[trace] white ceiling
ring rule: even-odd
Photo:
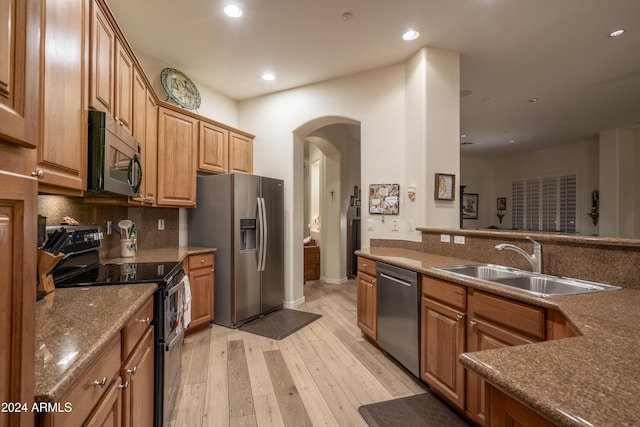
[[[273,92],[360,72],[405,61],[423,45],[459,51],[461,55],[461,90],[472,90],[472,95],[461,97],[461,130],[473,144],[462,147],[462,155],[485,156],[525,151],[595,137],[599,131],[614,127],[640,127],[640,0],[262,0],[134,0],[107,0],[130,42],[136,50],[166,62],[192,78],[236,100],[243,100]],[[224,15],[222,8],[231,1],[244,8],[244,16],[235,20]],[[406,43],[400,36],[411,26],[421,33],[419,39]],[[277,80],[265,83],[260,77],[265,70],[276,74]],[[623,27],[627,32],[619,38],[608,38],[608,32]],[[346,21],[341,18],[345,12],[353,13],[353,19]],[[535,104],[526,101],[533,97],[540,99]]]

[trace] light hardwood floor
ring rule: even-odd
[[[362,336],[356,324],[356,293],[355,280],[339,285],[313,281],[305,285],[305,302],[296,309],[322,314],[321,318],[283,340],[274,340],[215,325],[187,337],[184,344],[181,386],[171,418],[171,426],[367,426],[357,411],[360,405],[426,392],[425,386],[415,380]]]

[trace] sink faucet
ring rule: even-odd
[[[541,244],[536,241],[530,237],[527,236],[526,239],[530,240],[534,244],[533,248],[534,250],[532,255],[528,254],[526,251],[519,247],[514,245],[505,243],[496,245],[495,249],[499,251],[504,250],[511,250],[519,253],[526,258],[531,265],[532,269],[534,273],[541,273],[542,269],[542,255]]]

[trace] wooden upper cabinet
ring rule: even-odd
[[[134,65],[131,57],[125,49],[120,41],[116,38],[115,83],[115,106],[113,115],[116,120],[132,134],[132,126],[134,111],[133,103],[134,77]]]
[[[229,137],[229,172],[239,172],[251,174],[253,173],[253,138],[233,132],[230,132]]]
[[[139,153],[143,174],[142,181],[140,187],[140,196],[132,200],[142,203],[150,202],[146,195],[146,171],[147,167],[146,144],[146,124],[147,116],[146,112],[147,100],[147,88],[141,72],[135,67],[133,67],[132,88],[131,92],[132,98],[132,113],[130,130],[133,136],[139,143]],[[156,125],[154,122],[152,125]]]
[[[228,167],[229,130],[206,122],[200,121],[199,145],[198,170],[215,173],[227,173]]]
[[[158,136],[157,204],[165,206],[173,206],[194,207],[196,200],[196,180],[197,158],[198,126],[198,120],[194,118],[167,108],[159,107]]]
[[[147,90],[145,112],[146,117],[145,124],[145,138],[144,151],[145,163],[143,173],[143,180],[144,196],[147,202],[153,205],[157,204],[157,179],[158,157],[157,151],[158,149],[158,108],[153,94],[151,90]]]
[[[43,55],[42,88],[42,138],[37,150],[38,169],[42,177],[39,183],[39,192],[79,195],[86,189],[87,161],[87,86],[86,81],[87,59],[87,46],[85,42],[88,30],[88,7],[84,0],[70,0],[63,2],[44,2],[44,25],[42,29]]]
[[[40,96],[38,82],[40,78],[40,23],[41,5],[45,2],[24,0],[0,0],[0,140],[32,148],[36,147],[39,130],[39,120]]]
[[[91,60],[89,106],[95,109],[114,115],[114,98],[115,94],[114,87],[115,57],[116,39],[114,30],[99,5],[95,1],[91,3],[91,30],[90,45],[91,49],[90,56]]]

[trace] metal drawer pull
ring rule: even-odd
[[[104,387],[107,381],[107,377],[106,376],[101,379],[103,380],[97,380],[92,382],[91,385],[94,386],[99,386]]]
[[[126,381],[125,383],[118,386],[119,388],[124,389],[128,389],[129,385],[129,381]]]
[[[137,371],[137,366],[136,366],[132,369],[127,369],[127,373],[132,375],[136,375]]]
[[[138,319],[137,322],[142,323],[150,323],[151,320],[150,317],[146,317],[146,319]]]
[[[202,265],[203,264],[205,263],[205,259],[201,259],[200,261]]]
[[[469,322],[469,323],[471,327],[472,327],[476,326],[477,322],[472,320]]]
[[[456,318],[457,320],[461,320],[464,316],[461,314],[456,314]]]

